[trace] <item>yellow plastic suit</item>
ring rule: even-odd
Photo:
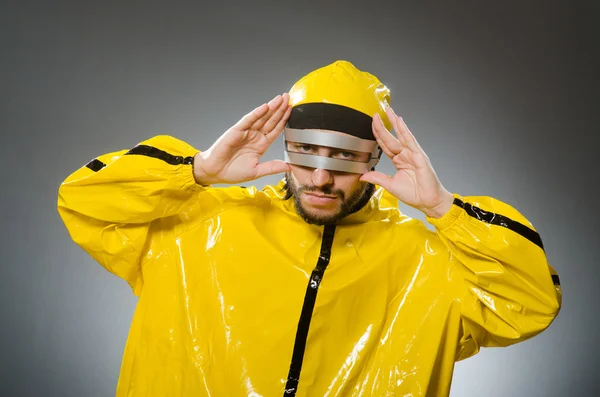
[[[199,151],[178,139],[159,135],[131,149],[100,156],[68,177],[59,188],[58,209],[74,241],[109,271],[127,281],[139,298],[123,358],[116,396],[283,396],[285,390],[298,396],[448,396],[455,361],[476,354],[481,346],[506,346],[530,338],[547,328],[559,311],[561,294],[557,276],[547,263],[541,240],[532,225],[513,207],[490,197],[455,197],[453,208],[440,219],[426,219],[437,228],[433,233],[420,222],[399,213],[397,200],[380,187],[367,205],[335,226],[308,225],[295,212],[293,199],[283,201],[280,186],[252,187],[203,187],[195,183],[191,159]]]
[[[58,209],[74,241],[109,271],[127,281],[139,299],[124,354],[117,391],[117,397],[167,396],[222,397],[251,396],[448,396],[455,361],[477,354],[481,346],[506,346],[530,338],[549,326],[559,311],[562,296],[557,274],[548,264],[540,237],[531,224],[513,207],[490,197],[462,197],[455,193],[452,208],[440,219],[427,218],[436,232],[399,212],[397,199],[380,187],[364,207],[333,226],[308,225],[296,212],[293,199],[284,199],[283,184],[257,188],[200,186],[194,179],[193,162],[198,150],[171,136],[157,136],[130,149],[100,156],[70,175],[59,188]],[[309,128],[344,132],[361,141],[373,141],[370,116],[378,111],[384,120],[390,91],[374,77],[340,61],[306,76],[289,91],[293,110],[287,125],[301,135]]]

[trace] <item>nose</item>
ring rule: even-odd
[[[321,187],[328,185],[333,183],[333,178],[331,172],[328,171],[324,169],[315,169],[312,174],[311,176],[311,180],[314,186]]]

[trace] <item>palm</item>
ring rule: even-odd
[[[237,183],[256,179],[263,176],[288,170],[289,166],[285,162],[278,160],[260,163],[261,157],[282,131],[290,112],[288,94],[274,98],[269,104],[262,105],[248,114],[221,136],[210,149],[202,154],[203,161],[200,167],[205,177],[202,179],[212,183]]]
[[[404,203],[418,209],[423,210],[435,207],[449,194],[442,186],[431,164],[430,160],[402,120],[394,114],[392,110],[388,108],[387,112],[397,134],[397,138],[392,137],[376,114],[373,123],[373,131],[378,143],[384,152],[392,161],[397,171],[392,177],[376,171],[366,173],[360,179],[364,181],[379,184]]]

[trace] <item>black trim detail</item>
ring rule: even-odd
[[[318,129],[331,130],[346,133],[360,138],[376,141],[372,131],[372,117],[357,110],[341,105],[326,103],[306,103],[293,107],[287,125],[289,128],[300,129]]]
[[[561,284],[560,285],[560,280],[558,275],[553,275],[555,274],[551,275],[553,283],[554,283],[554,285],[560,286]]]
[[[491,212],[488,212],[480,208],[464,202],[458,198],[454,198],[453,204],[463,208],[467,214],[481,221],[491,224],[505,227],[517,233],[526,238],[543,249],[544,249],[540,235],[535,231],[524,225],[505,216]]]
[[[97,172],[106,166],[106,164],[101,161],[97,159],[92,159],[88,164],[87,162],[86,167],[90,169],[95,172]]]
[[[307,288],[297,330],[287,382],[285,387],[284,396],[295,396],[297,391],[307,339],[310,324],[316,300],[318,289],[330,260],[330,259],[336,225],[326,225],[324,229],[320,253],[316,266],[312,272]]]
[[[184,164],[186,165],[193,164],[194,157],[192,156],[185,157],[181,156],[175,156],[157,148],[151,146],[145,145],[138,145],[127,152],[125,155],[141,155],[156,158],[166,162],[171,165],[180,165]]]

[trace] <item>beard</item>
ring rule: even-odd
[[[368,183],[363,183],[361,187],[352,193],[346,198],[343,190],[339,189],[332,189],[328,187],[319,188],[314,186],[298,186],[296,185],[290,172],[285,172],[285,185],[283,189],[287,191],[284,199],[288,199],[293,197],[297,214],[306,222],[310,224],[321,225],[332,225],[347,216],[361,209],[370,199],[375,191],[375,185]],[[315,192],[327,195],[334,195],[340,198],[341,204],[338,211],[327,215],[321,215],[310,213],[303,205],[300,198],[303,192]]]

